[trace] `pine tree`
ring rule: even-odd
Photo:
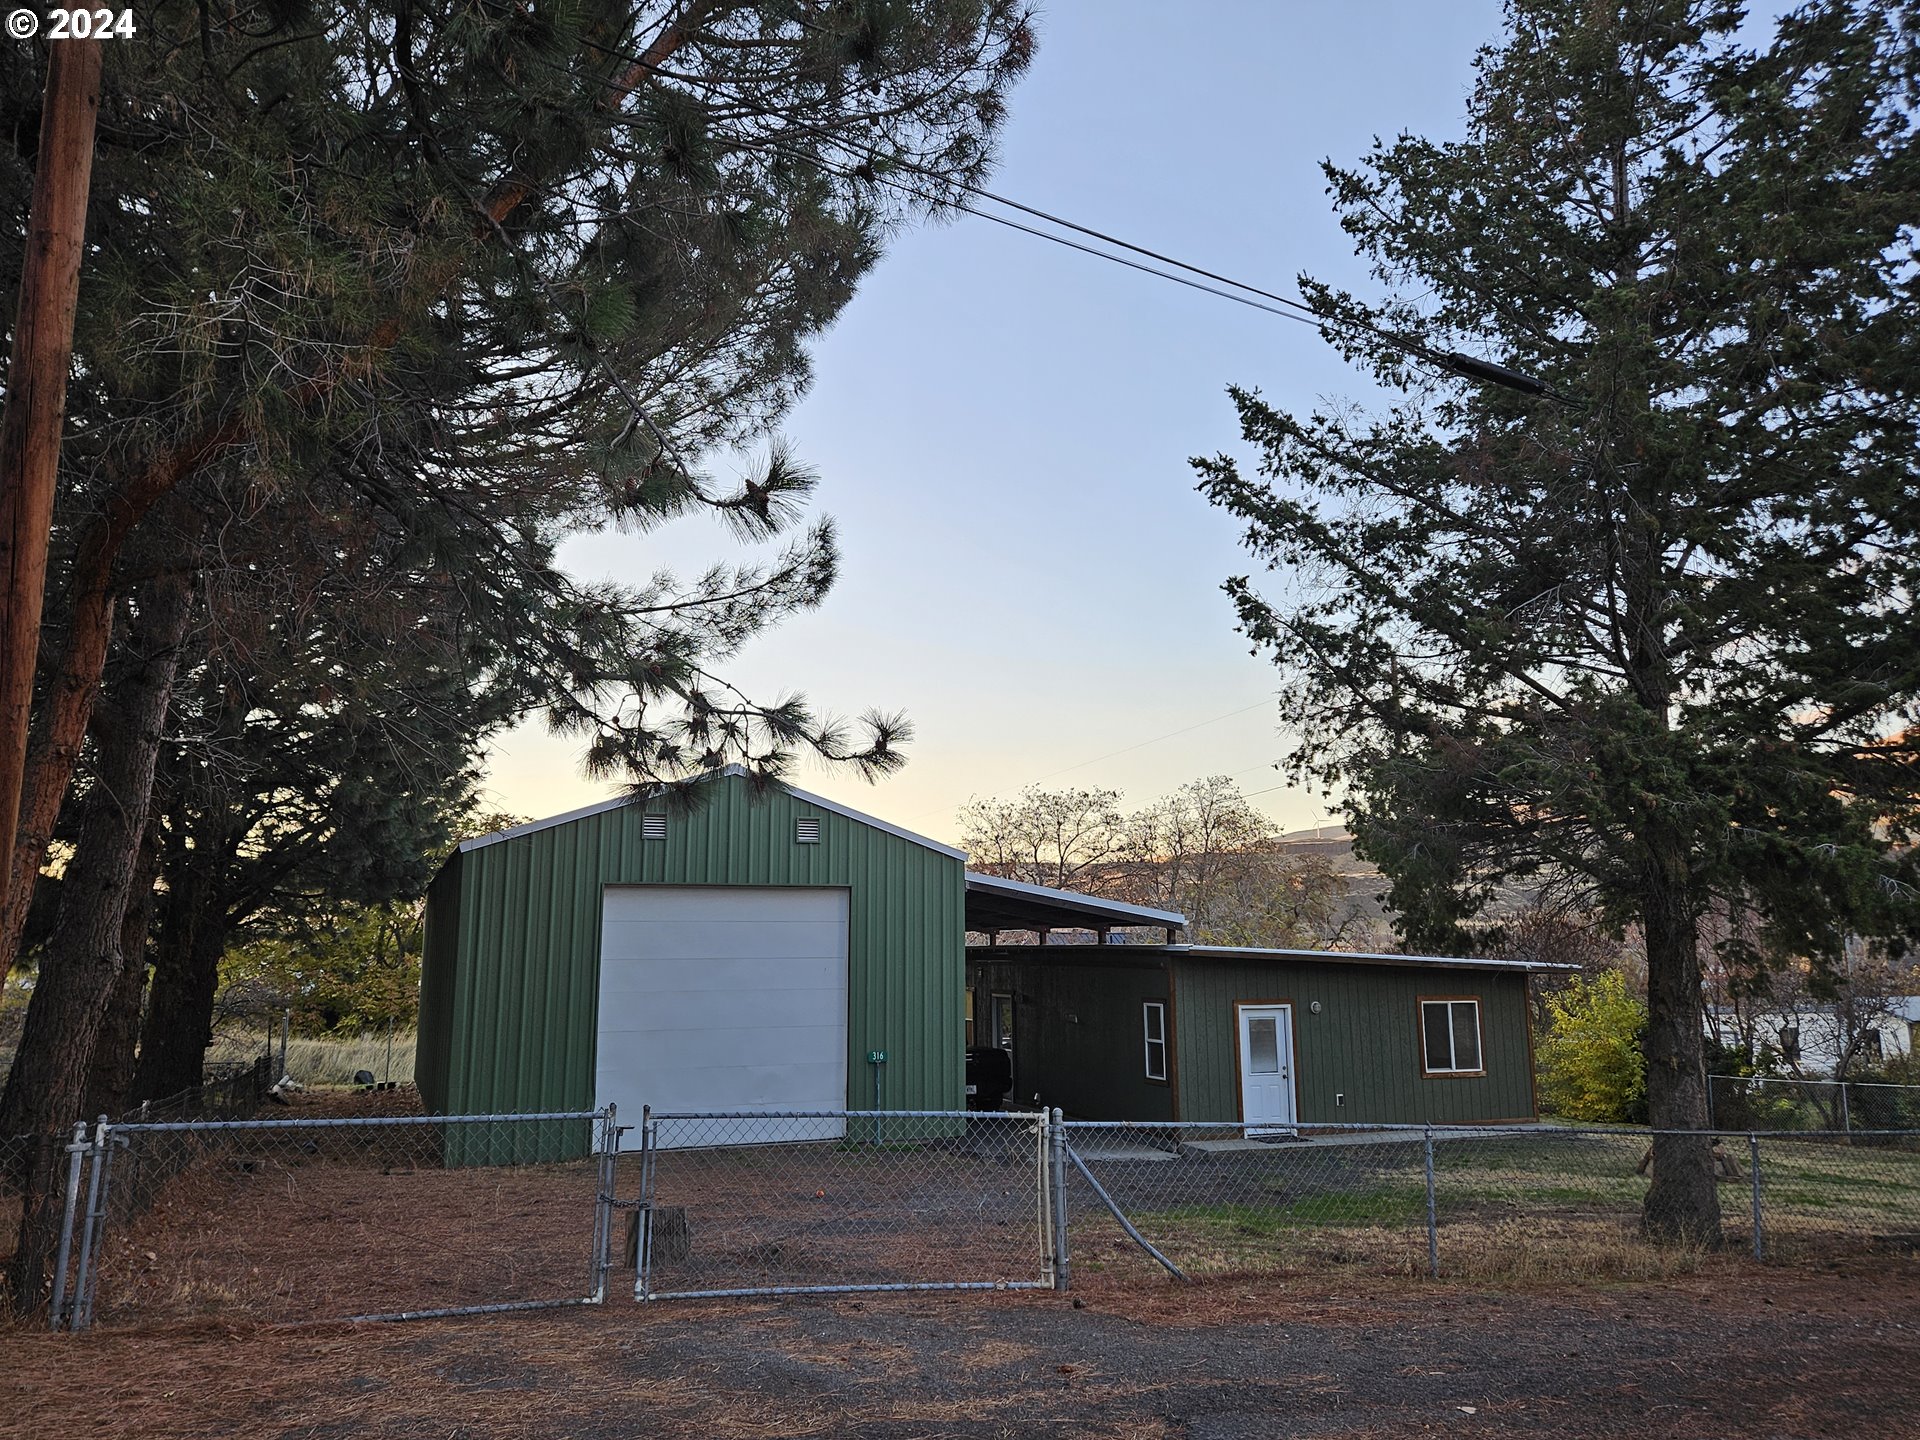
[[[1288,412],[1234,391],[1258,477],[1225,456],[1198,461],[1202,492],[1245,522],[1248,547],[1292,586],[1286,601],[1265,599],[1247,577],[1229,582],[1243,630],[1286,670],[1296,769],[1343,790],[1360,847],[1388,873],[1404,933],[1425,945],[1457,944],[1498,880],[1551,877],[1644,935],[1649,981],[1647,1097],[1654,1126],[1685,1131],[1705,1125],[1699,948],[1702,915],[1731,899],[1758,913],[1779,948],[1822,960],[1837,955],[1846,933],[1915,934],[1919,663],[1912,604],[1920,576],[1914,217],[1920,214],[1916,31],[1911,7],[1819,0],[1785,16],[1757,49],[1741,41],[1741,8],[1728,0],[1511,0],[1504,37],[1481,53],[1463,141],[1378,143],[1361,168],[1325,171],[1343,224],[1395,297],[1377,305],[1310,283],[1319,313],[1361,318],[1389,336],[1330,323],[1322,330],[1396,395],[1384,413]],[[1658,1140],[1644,1220],[1650,1233],[1717,1240],[1720,1218],[1707,1145],[1685,1135]],[[1539,378],[1551,392],[1537,397],[1447,374],[1429,362],[1458,350]]]
[[[678,0],[533,4],[428,0],[342,10],[285,0],[238,12],[160,0],[107,55],[31,743],[0,893],[0,975],[13,964],[50,839],[77,770],[124,595],[162,572],[215,582],[247,550],[242,606],[301,560],[308,532],[352,538],[302,572],[323,611],[301,634],[320,670],[340,658],[323,648],[385,601],[356,560],[432,599],[459,662],[433,670],[434,703],[483,728],[501,717],[494,696],[591,738],[591,766],[639,784],[700,778],[731,759],[777,775],[800,749],[876,773],[899,763],[904,724],[879,713],[848,727],[787,696],[763,702],[731,688],[718,670],[746,638],[825,594],[837,564],[831,526],[818,523],[765,563],[716,566],[695,579],[584,587],[557,570],[554,553],[569,532],[711,511],[754,540],[793,532],[815,480],[770,431],[808,379],[807,342],[836,315],[894,227],[913,217],[876,178],[896,162],[960,179],[979,174],[1032,34],[1023,0]],[[6,1106],[29,1130],[68,1119],[129,958],[124,918],[146,903],[141,828],[124,824],[86,867],[113,881],[66,973],[77,995],[36,1048],[64,1061],[15,1070]],[[0,53],[1,211],[24,217],[41,92],[34,50]],[[192,866],[171,879],[162,934],[190,933],[186,1017],[199,1013],[233,898]],[[258,844],[249,803],[316,778],[297,764],[280,777],[245,774],[200,808],[213,848]],[[332,758],[379,824],[380,801],[428,800],[443,764],[416,795],[351,747]],[[705,473],[704,456],[725,445],[763,448],[760,469],[736,485]],[[20,226],[0,226],[0,279],[20,274]],[[365,724],[367,709],[320,701],[324,720]],[[242,664],[230,689],[239,704],[263,677]],[[0,656],[20,695],[18,650]],[[16,1275],[40,1263],[24,1238]]]
[[[41,659],[43,672],[12,863],[0,888],[0,968],[10,965],[28,898],[78,757],[139,530],[186,490],[213,481],[228,495],[295,493],[321,478],[351,487],[401,525],[424,554],[487,558],[466,592],[474,620],[519,636],[522,671],[556,683],[561,722],[593,735],[597,762],[641,782],[702,772],[723,755],[777,773],[797,747],[872,768],[896,764],[897,725],[838,726],[791,698],[760,703],[731,691],[711,668],[758,625],[819,598],[834,573],[832,531],[817,526],[772,566],[677,584],[583,593],[553,569],[552,550],[571,529],[618,524],[642,528],[702,508],[758,539],[792,527],[814,477],[773,444],[760,471],[736,486],[704,473],[701,457],[717,445],[759,443],[808,379],[806,342],[835,316],[909,208],[877,176],[897,162],[964,179],[985,167],[1007,89],[1031,55],[1031,23],[1022,0],[504,4],[412,0],[387,10],[280,2],[240,16],[161,2],[108,57]],[[0,123],[25,138],[38,123],[41,87],[31,48],[0,54]],[[0,209],[24,217],[31,178],[23,151],[0,153]],[[0,239],[0,277],[19,274],[19,250]]]

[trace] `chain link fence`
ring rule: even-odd
[[[1053,1283],[1048,1265],[1051,1236],[1047,1118],[1039,1114],[943,1112],[649,1114],[642,1128],[635,1295],[642,1300],[865,1290],[1036,1288]]]
[[[263,1054],[251,1061],[206,1067],[200,1083],[162,1098],[146,1101],[120,1118],[129,1122],[246,1118],[256,1113],[266,1102],[275,1082],[270,1057]],[[0,1260],[11,1261],[13,1246],[19,1234],[27,1187],[40,1183],[32,1177],[66,1169],[73,1141],[71,1130],[52,1134],[0,1136]]]
[[[1424,1255],[1424,1184],[1422,1132],[1331,1132],[1310,1142],[1252,1139],[1237,1125],[1064,1123],[1071,1172],[1067,1177],[1067,1208],[1075,1271],[1083,1275],[1139,1269],[1142,1247],[1116,1221],[1115,1210],[1180,1273],[1193,1276],[1255,1270],[1310,1270],[1344,1266],[1386,1273],[1412,1273]]]
[[[1875,1082],[1714,1075],[1709,1077],[1710,1123],[1719,1129],[1787,1132],[1920,1130],[1920,1086]]]
[[[624,1154],[612,1109],[539,1115],[148,1122],[77,1127],[68,1148],[66,1227],[53,1301],[56,1327],[218,1315],[274,1322],[477,1313],[597,1303],[615,1271],[631,1270],[638,1300],[890,1290],[1065,1288],[1074,1279],[1136,1284],[1166,1270],[1185,1277],[1249,1272],[1644,1278],[1688,1268],[1701,1252],[1647,1241],[1639,1229],[1657,1145],[1649,1130],[1560,1127],[1299,1127],[1282,1136],[1206,1124],[1067,1122],[1050,1113],[862,1112],[647,1114]],[[1726,1244],[1772,1261],[1920,1246],[1920,1132],[1685,1132],[1710,1149]]]
[[[595,1303],[605,1294],[618,1135],[612,1110],[525,1115],[152,1122],[77,1127],[66,1188],[68,1220],[55,1280],[52,1322],[70,1327],[216,1315],[278,1323],[332,1319],[393,1319]]]
[[[1653,1131],[1549,1127],[1356,1129],[1303,1125],[1290,1135],[1264,1136],[1227,1126],[1067,1122],[1063,1127],[1076,1174],[1068,1176],[1068,1218],[1076,1273],[1137,1270],[1153,1258],[1182,1274],[1354,1270],[1395,1274],[1626,1276],[1660,1274],[1698,1258],[1681,1247],[1651,1245],[1639,1231],[1653,1160]],[[1913,1248],[1920,1237],[1920,1132],[1791,1135],[1717,1133],[1710,1140],[1725,1244],[1783,1260],[1849,1248]]]

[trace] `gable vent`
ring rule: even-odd
[[[667,816],[660,814],[647,814],[642,816],[642,840],[665,840],[667,836]]]
[[[795,823],[795,842],[802,844],[819,844],[821,839],[821,821],[817,818],[798,818]]]

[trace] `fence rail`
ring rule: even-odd
[[[544,1114],[162,1121],[77,1127],[68,1147],[66,1214],[52,1313],[56,1328],[216,1313],[280,1322],[509,1312],[604,1301],[613,1271],[631,1269],[638,1301],[886,1290],[1026,1289],[1227,1273],[1359,1270],[1407,1275],[1657,1276],[1697,1260],[1698,1248],[1648,1242],[1639,1226],[1654,1167],[1690,1156],[1713,1172],[1724,1242],[1771,1261],[1881,1247],[1920,1249],[1920,1130],[1676,1132],[1557,1126],[1297,1126],[1281,1135],[1199,1123],[1064,1121],[1059,1113],[817,1111],[643,1114],[635,1146],[607,1110]]]

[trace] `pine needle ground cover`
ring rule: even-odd
[[[1071,1295],[890,1296],[613,1307],[494,1319],[376,1326],[265,1327],[217,1321],[62,1337],[15,1330],[0,1381],[0,1436],[87,1435],[389,1440],[426,1434],[624,1440],[624,1436],[833,1437],[1068,1435],[1117,1440],[1312,1435],[1326,1440],[1459,1434],[1640,1440],[1673,1434],[1827,1437],[1912,1434],[1910,1376],[1920,1370],[1920,1262],[1891,1256],[1845,1263],[1835,1270],[1766,1266],[1723,1255],[1676,1279],[1625,1284],[1487,1284],[1364,1276],[1220,1278],[1191,1285],[1091,1277]]]

